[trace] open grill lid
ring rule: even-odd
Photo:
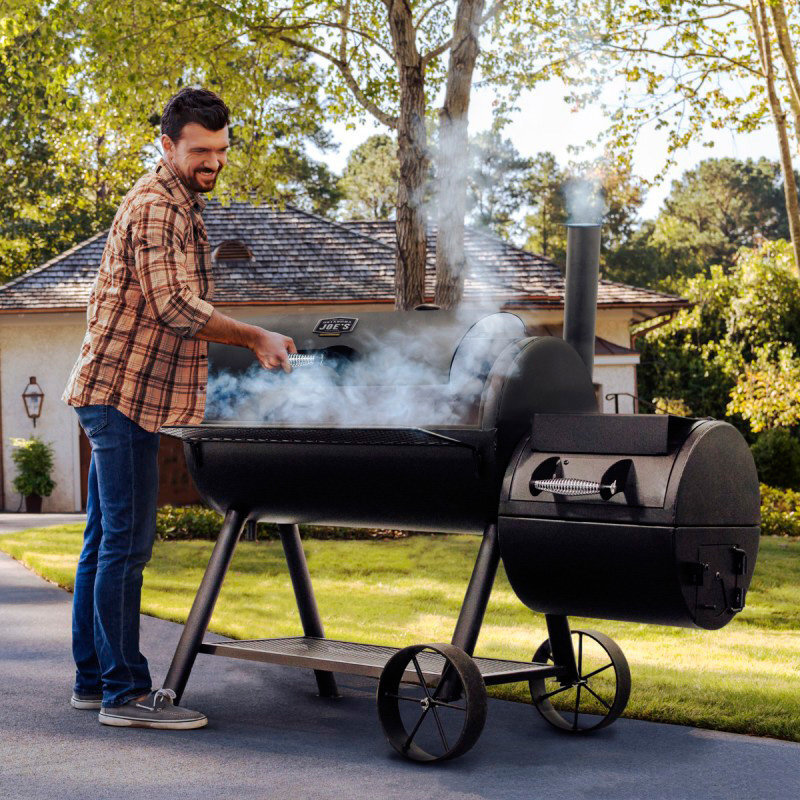
[[[326,316],[304,313],[278,316],[252,315],[242,321],[292,337],[302,358],[296,359],[297,369],[324,364],[337,372],[336,383],[355,385],[392,385],[397,383],[442,384],[451,381],[452,369],[471,368],[470,360],[483,359],[493,361],[506,345],[525,336],[525,325],[516,315],[504,312],[485,314],[438,311],[412,311],[408,312],[365,312],[352,316]],[[209,347],[209,368],[211,373],[225,372],[239,376],[257,367],[256,359],[248,349],[213,343]],[[323,381],[331,376],[320,370],[319,377]],[[403,362],[404,369],[398,369],[398,362]]]
[[[517,316],[505,313],[467,316],[464,312],[420,311],[412,312],[368,312],[356,317],[323,317],[301,314],[278,317],[251,317],[249,322],[293,337],[301,363],[290,373],[263,370],[248,349],[221,345],[209,347],[209,383],[205,424],[236,422],[248,425],[306,427],[420,427],[459,426],[496,427],[501,418],[527,424],[532,412],[562,408],[590,411],[594,406],[593,388],[583,362],[564,341],[550,337],[526,338],[524,325]]]

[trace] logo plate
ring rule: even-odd
[[[342,334],[352,332],[358,323],[358,318],[350,317],[321,318],[317,323],[313,332],[320,336],[339,336]]]

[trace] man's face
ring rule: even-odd
[[[189,122],[182,129],[177,143],[164,133],[161,139],[166,159],[187,187],[196,192],[210,192],[214,188],[218,174],[226,164],[229,145],[228,125],[217,131],[212,131],[195,122]]]

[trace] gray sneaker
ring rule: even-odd
[[[170,689],[161,689],[149,693],[144,700],[132,700],[118,707],[101,707],[98,719],[101,724],[114,726],[180,730],[200,728],[206,725],[208,721],[204,714],[174,705],[175,692]]]
[[[101,708],[102,700],[102,692],[85,694],[76,692],[73,692],[70,703],[73,708],[84,710],[96,710]]]

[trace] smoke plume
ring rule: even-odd
[[[568,179],[565,188],[565,192],[569,224],[600,224],[608,208],[602,184],[599,178],[590,176],[581,176]]]
[[[206,422],[227,421],[288,425],[382,426],[473,424],[488,372],[499,354],[508,344],[524,335],[524,325],[515,315],[495,314],[483,318],[472,326],[458,345],[454,355],[451,342],[443,338],[442,328],[425,324],[425,317],[441,312],[418,312],[420,320],[412,335],[402,328],[390,328],[379,337],[359,338],[364,350],[349,357],[331,356],[320,364],[295,368],[290,374],[262,369],[255,361],[245,372],[215,371],[212,363],[209,377]]]

